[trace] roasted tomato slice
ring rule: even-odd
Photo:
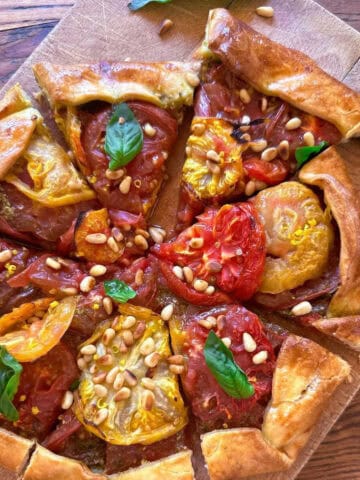
[[[198,222],[181,233],[174,241],[155,246],[154,253],[160,258],[179,266],[191,269],[193,279],[191,283],[195,289],[213,295],[215,290],[207,288],[206,284],[197,281],[200,279],[217,287],[241,300],[249,299],[255,292],[260,284],[265,260],[265,237],[264,230],[255,208],[252,204],[244,202],[232,205],[225,205],[218,210],[211,208],[198,218]]]
[[[196,196],[202,200],[218,198],[228,198],[242,192],[244,187],[243,179],[244,175],[242,165],[241,154],[245,147],[237,142],[231,135],[233,129],[232,125],[223,120],[216,118],[207,118],[195,117],[192,122],[192,133],[188,140],[186,151],[187,157],[183,167],[182,177],[182,181],[186,184],[190,185]]]
[[[204,429],[209,430],[226,426],[237,426],[260,427],[263,414],[271,395],[272,379],[276,359],[273,348],[258,317],[240,305],[217,307],[198,313],[189,313],[180,321],[175,318],[171,320],[170,325],[171,336],[176,352],[184,354],[187,359],[187,370],[182,376],[182,383],[186,394],[191,402],[192,412],[199,418]],[[253,384],[255,391],[254,395],[246,399],[236,399],[227,395],[221,388],[211,373],[206,364],[203,351],[205,342],[209,333],[209,329],[213,329],[219,338],[228,338],[235,361],[246,374],[249,380]],[[264,352],[261,356],[264,360],[258,364],[253,361],[254,356],[260,352]],[[251,340],[251,353],[249,346],[244,346],[244,334],[247,334],[247,341]],[[183,333],[182,340],[179,341],[179,322],[183,324],[180,328]]]
[[[83,370],[75,404],[75,413],[86,429],[108,442],[116,445],[150,444],[171,436],[182,429],[187,424],[187,413],[182,400],[176,375],[170,370],[168,360],[171,355],[168,332],[161,318],[150,310],[126,304],[120,307],[121,314],[113,322],[109,321],[103,323],[80,349],[80,364]]]
[[[277,159],[271,162],[266,162],[256,157],[250,157],[244,161],[244,168],[246,169],[247,173],[250,178],[258,180],[267,184],[268,185],[272,185],[277,184],[285,180],[289,172],[288,166],[281,160]]]
[[[14,401],[19,413],[19,419],[14,426],[30,436],[35,435],[38,440],[42,440],[55,424],[59,415],[62,411],[61,404],[64,394],[69,388],[71,384],[78,376],[78,371],[75,359],[69,349],[64,344],[60,343],[44,356],[34,362],[24,364],[19,388]]]
[[[42,318],[34,317],[30,313],[29,317],[32,323],[23,323],[21,328],[12,331],[0,337],[0,345],[4,346],[8,351],[12,355],[20,362],[31,362],[48,353],[60,340],[70,326],[76,307],[77,300],[76,297],[69,297],[60,301],[51,303],[48,311]]]
[[[254,204],[264,225],[267,239],[265,270],[260,288],[261,292],[275,294],[298,287],[308,280],[320,277],[326,268],[333,241],[333,232],[329,211],[323,210],[317,197],[312,190],[297,182],[285,182],[280,185],[263,190],[254,197]]]

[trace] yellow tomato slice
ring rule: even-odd
[[[12,355],[20,362],[30,362],[35,360],[49,352],[60,340],[70,326],[76,307],[77,302],[76,297],[69,297],[57,302],[52,302],[48,311],[43,318],[30,324],[24,323],[21,328],[8,333],[0,337],[0,345],[4,346],[8,351]],[[29,316],[33,316],[31,312]]]
[[[107,321],[100,325],[89,340],[82,347],[91,345],[94,352],[87,357],[83,356],[84,366],[78,391],[75,401],[75,412],[78,418],[90,432],[110,443],[119,445],[150,444],[171,436],[181,430],[187,424],[187,412],[182,399],[176,375],[170,371],[167,359],[171,354],[168,331],[160,316],[150,310],[127,304],[120,306],[120,314],[115,322]],[[149,344],[153,346],[153,352],[158,353],[158,363],[151,368],[145,364],[146,353],[145,346],[150,352]],[[122,391],[129,394],[128,398],[120,399],[116,396]],[[132,316],[134,324],[130,327],[125,325]],[[150,405],[145,405],[146,395],[151,397]],[[146,386],[145,376],[152,386],[150,390]],[[126,347],[124,340],[126,336],[131,338]],[[126,380],[130,376],[132,383]]]
[[[326,267],[333,240],[333,232],[329,211],[323,210],[317,197],[312,190],[295,181],[283,183],[274,187],[263,190],[255,197],[254,202],[265,228],[267,243],[267,255],[262,283],[259,290],[262,292],[275,294],[298,287],[308,280],[319,277]]]
[[[32,316],[36,316],[37,313],[48,309],[49,305],[55,299],[51,298],[42,298],[44,299],[39,299],[32,302],[26,303],[14,309],[10,312],[0,317],[0,334],[3,334],[9,330],[15,325],[25,321]]]
[[[245,145],[238,144],[231,136],[233,128],[230,124],[222,119],[195,117],[192,122],[192,134],[188,140],[186,152],[187,152],[187,157],[183,167],[182,180],[191,186],[196,195],[201,199],[206,199],[218,196],[225,197],[229,197],[242,192],[244,188],[244,184],[243,180],[244,174],[242,165],[241,154],[245,149]]]

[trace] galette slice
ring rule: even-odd
[[[53,249],[59,236],[69,228],[80,212],[96,206],[95,194],[72,164],[70,157],[52,137],[44,122],[40,112],[32,106],[30,99],[18,84],[9,90],[0,102],[0,231],[15,238],[42,245]]]
[[[177,139],[178,124],[181,120],[184,106],[192,106],[194,89],[199,83],[198,72],[200,67],[198,63],[169,62],[165,63],[141,63],[127,62],[110,64],[106,63],[89,65],[61,66],[45,62],[34,65],[34,72],[39,85],[44,91],[51,105],[58,125],[63,132],[74,154],[78,166],[96,192],[97,198],[104,207],[123,210],[136,214],[148,214],[154,205],[165,174],[165,164]]]

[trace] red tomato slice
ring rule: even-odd
[[[15,426],[25,433],[34,436],[39,440],[45,437],[57,421],[57,419],[62,410],[61,405],[64,394],[69,388],[72,383],[79,375],[75,359],[68,347],[60,343],[48,353],[48,354],[32,363],[24,364],[19,389],[16,395],[14,402],[19,412],[19,419]]]
[[[257,180],[264,182],[268,185],[274,185],[284,181],[288,174],[289,170],[288,168],[281,160],[277,159],[271,162],[266,162],[256,157],[251,157],[251,158],[244,160],[243,167],[248,171],[248,176]]]
[[[258,217],[256,210],[252,204],[245,202],[232,205],[225,205],[218,210],[210,209],[198,217],[199,221],[181,233],[174,241],[153,247],[157,256],[175,265],[191,267],[195,277],[205,280],[228,293],[234,294],[238,299],[243,300],[249,299],[256,291],[260,283],[265,261],[265,236],[263,227]],[[185,282],[180,281],[179,288],[183,293],[188,286]],[[176,280],[171,280],[173,286]],[[193,242],[197,239],[197,245]]]

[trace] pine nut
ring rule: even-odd
[[[163,243],[165,235],[165,232],[161,229],[154,227],[150,227],[149,230],[150,235],[154,242],[159,244]]]
[[[296,305],[291,309],[291,313],[296,316],[300,316],[305,315],[311,312],[312,311],[312,307],[311,303],[307,301],[303,301]]]
[[[278,153],[277,148],[273,147],[269,147],[264,150],[261,155],[261,160],[267,162],[271,161],[275,159]]]
[[[119,372],[119,367],[117,366],[115,366],[107,373],[106,378],[106,383],[111,384],[113,384],[117,375]]]
[[[143,127],[143,128],[145,135],[151,138],[155,136],[156,134],[156,130],[151,124],[147,122]]]
[[[111,315],[113,311],[113,303],[110,297],[104,297],[102,301],[104,310],[108,314],[106,315]]]
[[[264,182],[257,180],[253,181],[255,182],[255,190],[258,191],[259,191],[263,189],[267,188],[268,185]]]
[[[141,269],[140,269],[136,271],[135,278],[135,284],[138,286],[142,285],[144,282],[144,271]]]
[[[119,186],[119,189],[122,194],[128,194],[130,190],[132,181],[132,177],[128,176],[126,176],[121,182]]]
[[[105,398],[108,394],[108,389],[104,386],[100,384],[96,384],[94,387],[94,391],[97,396],[101,398]]]
[[[55,270],[60,270],[61,268],[61,264],[56,260],[54,258],[48,257],[46,260],[46,265],[51,268]]]
[[[268,356],[268,352],[264,350],[259,352],[253,356],[252,360],[254,364],[259,364],[263,363],[267,360]]]
[[[182,365],[170,365],[169,368],[170,371],[175,374],[180,375],[184,373],[185,371],[185,367]]]
[[[220,161],[220,157],[218,153],[214,150],[210,149],[211,150],[208,150],[206,155],[207,159],[211,160],[216,163],[219,163]]]
[[[111,231],[112,233],[112,235],[117,242],[121,242],[124,238],[123,234],[121,232],[117,227],[113,227]]]
[[[254,339],[248,332],[244,332],[242,337],[245,351],[251,353],[255,351],[257,347],[257,345]]]
[[[87,293],[91,291],[94,286],[95,286],[96,282],[95,278],[91,276],[85,276],[80,283],[80,290],[85,293]]]
[[[141,379],[141,385],[145,388],[150,390],[154,390],[156,386],[155,382],[150,378],[149,377],[145,377]]]
[[[81,371],[85,370],[87,366],[86,362],[83,358],[79,358],[77,361],[77,365],[78,367]]]
[[[287,130],[292,130],[296,129],[300,127],[302,122],[301,123],[301,119],[297,117],[293,117],[286,123],[285,128]]]
[[[92,266],[89,272],[91,276],[93,276],[95,277],[104,275],[107,271],[107,270],[106,266],[98,264],[93,266]]]
[[[157,352],[153,352],[146,356],[144,360],[145,365],[150,368],[153,368],[157,366],[161,357],[159,353]]]
[[[245,194],[246,196],[250,196],[254,194],[255,190],[255,182],[252,180],[250,180],[245,186]]]
[[[242,140],[240,141],[246,142],[250,142],[251,140],[251,136],[247,133],[243,133],[245,134],[242,134],[240,138]],[[239,127],[242,128],[244,127]]]
[[[70,391],[66,391],[62,400],[61,407],[63,410],[67,410],[68,409],[72,406],[74,398],[73,393]]]
[[[261,100],[261,112],[264,113],[266,112],[268,104],[267,98],[266,97],[262,97]]]
[[[307,133],[306,131],[303,137],[304,143],[308,146],[314,146],[315,144],[315,140],[314,136],[312,132],[308,131]]]
[[[119,247],[116,242],[114,238],[111,235],[107,240],[107,244],[111,250],[115,253],[118,253],[119,251]]]
[[[213,327],[216,327],[217,325],[217,319],[213,316],[208,316],[207,318],[206,316],[206,321],[210,323]]]
[[[105,173],[106,178],[110,180],[117,180],[124,176],[124,170],[122,169],[118,169],[113,171],[109,169],[107,169]]]
[[[101,233],[91,233],[93,234],[88,234],[85,238],[86,241],[91,244],[105,244],[107,239],[106,235]]]
[[[197,238],[192,238],[189,243],[190,247],[196,249],[202,248],[204,244],[204,242],[203,238],[199,237]]]
[[[88,363],[92,361],[93,359],[93,355],[84,355],[83,357],[86,363]]]
[[[256,13],[260,16],[264,17],[269,18],[273,17],[274,13],[274,9],[270,6],[261,6],[256,8]]]
[[[115,330],[112,328],[107,328],[104,332],[102,338],[102,340],[105,346],[109,345],[109,344],[114,338],[116,334]]]
[[[99,426],[101,424],[107,419],[109,411],[105,408],[98,410],[96,414],[95,415],[93,422],[95,426]]]
[[[8,261],[12,258],[12,253],[10,249],[6,249],[0,252],[0,263],[4,263]]]
[[[176,277],[183,281],[184,278],[183,269],[179,266],[175,265],[172,270]]]
[[[122,373],[118,373],[115,378],[113,385],[114,389],[117,390],[121,389],[123,387],[125,380],[124,374]]]
[[[214,294],[215,290],[215,287],[211,285],[207,287],[205,291],[206,294],[209,295],[210,295]]]
[[[199,136],[203,135],[203,132],[204,134],[206,128],[204,124],[198,123],[200,124],[193,124],[191,128],[192,131],[194,135]]]
[[[183,272],[185,279],[187,283],[192,283],[194,277],[193,272],[190,267],[186,267],[188,266],[184,267],[183,268]]]
[[[208,282],[205,281],[200,279],[195,279],[193,283],[193,286],[196,291],[202,292],[206,290],[209,285],[208,286]]]
[[[106,372],[101,372],[95,375],[94,375],[92,379],[94,384],[104,383],[103,382],[105,381],[106,377]]]
[[[207,168],[212,174],[216,175],[220,174],[221,170],[221,168],[215,163],[213,161],[207,160],[206,163]]]
[[[267,146],[267,141],[264,139],[258,139],[251,142],[250,146],[253,151],[256,152],[260,152],[264,150]]]
[[[124,373],[124,379],[126,383],[127,383],[129,387],[133,387],[137,385],[137,379],[136,375],[129,370],[126,369]]]
[[[98,363],[105,366],[109,366],[113,364],[113,359],[111,355],[110,354],[106,354],[102,356],[97,360]]]
[[[146,325],[144,321],[139,321],[136,326],[135,330],[134,331],[134,340],[136,340],[140,338],[143,334],[146,329]]]
[[[144,341],[140,347],[140,353],[145,356],[146,356],[154,352],[155,348],[155,343],[152,337],[148,337],[148,338],[144,340]]]
[[[241,89],[239,92],[239,96],[241,101],[245,104],[249,104],[251,101],[251,97],[249,93],[246,89]]]
[[[145,410],[150,411],[152,408],[155,402],[155,396],[153,392],[149,390],[145,390],[142,395],[141,402],[142,402],[142,406],[144,409]]]
[[[129,329],[133,327],[136,324],[136,320],[137,321],[135,316],[129,315],[130,316],[126,316],[122,324],[122,328],[125,329]]]
[[[135,245],[144,250],[147,250],[149,246],[147,240],[143,237],[145,236],[140,235],[136,235],[134,239],[134,241]]]
[[[76,295],[78,294],[78,290],[74,287],[65,287],[60,289],[61,293],[71,296]]]
[[[278,151],[280,156],[283,160],[287,160],[289,157],[289,142],[286,140],[284,140],[280,142],[278,146]]]
[[[169,364],[178,365],[184,365],[184,357],[181,355],[170,355],[167,360]]]
[[[209,321],[206,319],[200,319],[199,321],[198,319],[198,324],[209,330],[212,328],[213,328],[213,323]]]
[[[196,87],[199,85],[200,81],[199,77],[195,73],[188,72],[185,76],[187,81],[191,87]]]
[[[83,355],[93,355],[95,354],[97,350],[95,345],[91,344],[89,344],[84,346],[80,349],[80,353]]]
[[[134,340],[133,333],[130,331],[132,330],[124,330],[122,333],[122,337],[126,346],[131,346],[134,344]]]
[[[173,304],[169,304],[164,307],[163,308],[160,315],[163,320],[165,321],[169,321],[173,314],[174,310],[174,306]]]
[[[114,397],[114,401],[116,402],[128,399],[131,395],[131,391],[129,388],[125,387],[124,387],[119,390],[119,391]]]
[[[174,24],[172,20],[170,19],[164,19],[161,23],[159,32],[158,32],[160,36],[164,34],[170,30]]]
[[[221,339],[224,344],[227,348],[230,348],[232,342],[230,337],[224,337]]]
[[[191,157],[192,153],[192,149],[188,144],[185,149],[185,152],[187,157]]]

